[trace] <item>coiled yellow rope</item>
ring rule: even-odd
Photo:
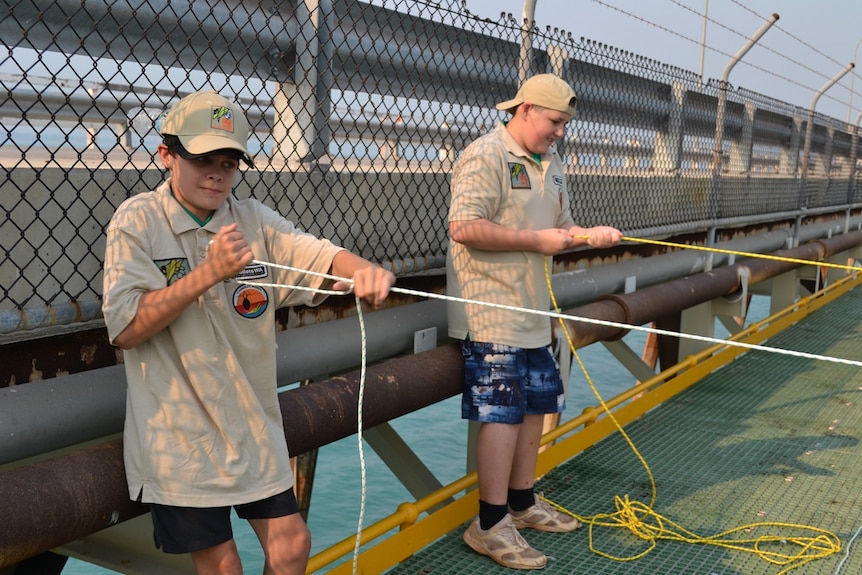
[[[589,547],[592,552],[611,560],[623,562],[634,561],[650,553],[660,540],[677,541],[694,544],[711,545],[729,549],[753,553],[768,562],[783,568],[776,575],[782,575],[817,559],[841,552],[841,541],[834,533],[816,527],[780,522],[759,522],[741,526],[711,536],[701,536],[686,529],[677,523],[658,513],[653,509],[657,496],[657,490],[653,474],[648,464],[626,432],[616,419],[598,391],[577,351],[568,328],[562,316],[557,316],[568,344],[594,395],[644,468],[649,478],[651,493],[650,504],[630,500],[629,496],[615,498],[615,512],[584,516],[578,515],[543,497],[545,501],[557,509],[574,517],[584,524],[588,524]],[[594,527],[625,528],[642,541],[647,542],[647,546],[643,551],[627,557],[616,556],[598,549],[595,543]],[[810,265],[828,265],[845,269],[860,269],[855,267],[782,257],[684,245],[652,240],[624,237],[621,239],[689,249],[698,249],[751,257],[761,257]],[[800,535],[767,535],[751,538],[736,538],[735,534],[765,527],[786,529]],[[561,313],[554,294],[548,262],[545,257],[545,275],[554,311]],[[794,545],[797,551],[785,553],[767,549],[768,544]]]

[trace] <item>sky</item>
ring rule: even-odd
[[[729,62],[764,25],[774,13],[780,17],[731,70],[727,79],[734,88],[742,87],[809,110],[818,92],[825,87],[852,62],[859,60],[859,68],[848,71],[815,101],[815,111],[857,125],[862,106],[862,0],[536,0],[536,23],[540,30],[549,26],[563,29],[576,38],[586,38],[701,74],[706,79],[721,79]],[[523,18],[524,0],[463,0],[469,12],[497,21],[501,12],[510,13],[519,21]],[[701,45],[706,46],[701,69]],[[704,12],[706,16],[706,31],[704,37]]]

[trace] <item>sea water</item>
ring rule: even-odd
[[[362,475],[358,438],[354,435],[325,446],[319,450],[308,523],[312,536],[312,555],[340,541],[355,537],[361,513],[363,526],[367,527],[396,510],[398,503],[415,500],[389,470],[367,443],[363,443],[362,453],[365,461],[365,499],[362,505]],[[390,422],[394,428],[444,486],[464,475],[466,470],[467,423],[460,419],[460,397],[453,397],[414,413],[408,414]],[[603,399],[607,400],[625,391],[635,383],[634,377],[600,344],[593,344],[578,351],[586,372]],[[573,361],[563,422],[576,416],[586,407],[599,404],[587,381],[584,371]],[[235,537],[241,554],[245,573],[262,573],[263,559],[258,541],[247,523],[234,517]],[[109,575],[115,572],[71,558],[63,571],[64,575]],[[749,324],[765,318],[769,308],[769,297],[753,296],[748,315]],[[622,340],[636,352],[643,350],[646,335],[645,331],[632,331]],[[717,323],[716,338],[727,338],[727,332]],[[352,561],[351,555],[341,561]]]

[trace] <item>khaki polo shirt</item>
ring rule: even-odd
[[[124,354],[128,386],[124,438],[124,456],[130,499],[177,506],[206,507],[239,504],[263,499],[292,487],[293,479],[276,390],[275,309],[299,304],[316,305],[326,297],[313,292],[225,282],[213,286],[165,329]],[[103,309],[109,335],[112,340],[133,320],[141,294],[163,288],[199,265],[207,255],[208,243],[220,228],[236,221],[257,260],[278,263],[316,272],[328,272],[333,258],[341,248],[296,229],[292,223],[255,200],[237,200],[231,195],[203,227],[197,224],[171,194],[168,181],[155,191],[132,196],[118,208],[107,229]],[[275,283],[320,287],[329,282],[316,276],[280,270],[264,265],[249,265],[238,277],[252,282]]]
[[[453,170],[449,222],[484,219],[512,229],[535,230],[557,227],[567,229],[574,225],[561,161],[554,151],[542,155],[540,164],[516,143],[504,125],[500,124],[490,133],[476,140],[464,150]],[[450,240],[447,256],[447,294],[464,299],[545,311],[550,309],[550,296],[544,272],[544,256],[536,252],[479,250]],[[451,337],[532,349],[548,345],[551,341],[550,321],[546,316],[450,301],[448,305],[448,330]]]

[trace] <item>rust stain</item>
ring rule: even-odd
[[[39,381],[43,379],[43,375],[42,371],[38,370],[36,367],[37,360],[34,358],[32,361],[32,367],[29,379],[29,382]]]
[[[95,344],[89,344],[81,347],[80,354],[82,363],[89,366],[94,362],[95,356],[98,350],[98,346]]]

